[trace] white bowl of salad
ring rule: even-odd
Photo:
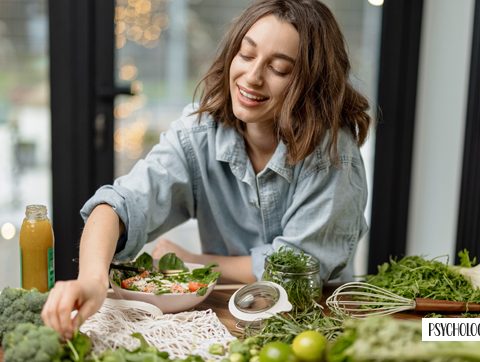
[[[206,299],[213,289],[220,274],[212,269],[217,265],[213,264],[204,266],[199,264],[185,263],[173,253],[166,254],[159,260],[153,260],[149,254],[144,253],[133,262],[111,265],[110,278],[110,283],[114,292],[118,298],[145,302],[155,305],[164,313],[175,313],[189,310]]]

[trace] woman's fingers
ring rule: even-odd
[[[77,293],[71,290],[70,282],[59,281],[51,291],[42,311],[41,316],[45,324],[56,330],[63,338],[70,338],[73,334],[73,324],[71,318],[71,313],[74,309],[77,297]]]
[[[56,283],[54,288],[50,291],[48,299],[43,308],[41,316],[45,324],[56,330],[64,339],[71,339],[74,333],[86,319],[99,309],[106,295],[100,287],[96,285],[85,285],[76,279],[71,281],[60,281]],[[76,315],[72,316],[73,311],[77,311]]]

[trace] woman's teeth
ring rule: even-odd
[[[248,93],[245,91],[241,89],[239,89],[239,90],[241,94],[242,95],[247,98],[250,99],[257,101],[261,101],[267,99],[267,97],[258,97]]]

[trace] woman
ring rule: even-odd
[[[78,280],[56,283],[41,314],[45,322],[68,339],[83,320],[99,309],[107,293],[109,264],[114,256],[118,259],[134,258],[144,244],[192,217],[198,220],[203,254],[195,254],[164,241],[157,248],[159,252],[175,251],[184,261],[200,263],[217,262],[224,280],[249,283],[261,277],[265,256],[284,245],[300,249],[319,258],[323,280],[335,277],[351,260],[358,241],[367,228],[363,213],[368,195],[363,162],[358,148],[365,140],[370,122],[367,100],[348,84],[350,66],[342,34],[331,12],[320,2],[313,0],[264,0],[254,2],[232,25],[213,64],[202,81],[203,86],[199,104],[188,107],[145,159],[138,162],[129,174],[116,180],[113,186],[104,186],[85,204],[81,212],[86,221],[80,244],[80,264]],[[71,320],[71,310],[78,310],[77,317]]]

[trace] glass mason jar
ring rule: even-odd
[[[322,289],[323,285],[319,273],[320,269],[318,260],[309,255],[304,255],[306,262],[303,268],[286,266],[273,263],[269,255],[265,260],[265,265],[264,272],[262,276],[262,280],[271,281],[280,285],[286,290],[290,303],[298,310],[304,310],[320,301],[322,294]]]

